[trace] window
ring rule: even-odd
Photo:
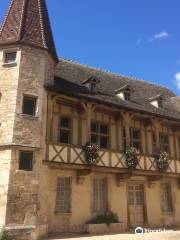
[[[164,183],[161,185],[162,191],[162,211],[165,212],[172,212],[173,210],[172,199],[171,184],[169,183]]]
[[[129,101],[130,101],[131,95],[130,97],[130,92],[131,91],[127,90],[125,91],[124,92],[124,100]]]
[[[15,62],[16,60],[16,58],[17,52],[6,52],[4,58],[4,63],[6,64],[10,64]]]
[[[158,103],[159,108],[163,108],[163,100],[159,100]]]
[[[152,144],[153,150],[152,148],[154,154],[155,152],[156,154],[156,138],[155,133],[152,133]]]
[[[126,131],[124,127],[123,130],[123,150],[126,150],[127,146],[126,139]]]
[[[99,214],[107,212],[108,208],[108,192],[107,179],[105,178],[98,178],[93,180],[93,212]]]
[[[96,123],[92,123],[91,126],[91,142],[100,146],[100,148],[108,148],[109,146],[109,126],[105,124]]]
[[[34,116],[36,115],[36,108],[37,98],[35,97],[28,96],[24,96],[23,101],[23,108],[22,113],[27,115]]]
[[[71,211],[71,195],[72,191],[71,184],[71,178],[69,177],[59,177],[57,181],[57,186],[56,201],[55,212],[56,214],[61,213],[70,213]]]
[[[66,117],[61,117],[60,120],[59,127],[60,125],[59,136],[59,141],[60,143],[69,144],[71,143],[71,122],[70,118]]]
[[[140,129],[132,128],[130,128],[130,133],[131,143],[131,147],[134,147],[138,149],[139,150],[141,150],[141,133]]]
[[[160,149],[161,151],[169,153],[169,139],[168,134],[160,133],[159,137],[160,145]]]
[[[33,169],[33,152],[29,152],[21,151],[20,153],[19,166],[19,170],[30,171],[34,170]]]
[[[129,185],[128,188],[128,201],[129,205],[143,205],[144,203],[144,192],[143,185]]]

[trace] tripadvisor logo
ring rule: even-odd
[[[135,234],[143,234],[144,232],[143,228],[141,227],[137,227],[135,230]]]

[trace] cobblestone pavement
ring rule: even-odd
[[[51,237],[46,240],[60,240],[64,239],[73,240],[180,240],[180,231],[173,231],[171,232],[154,233],[140,234],[137,235],[133,234],[120,234],[114,235],[96,236],[89,236],[85,235],[73,236],[73,235],[57,237]]]

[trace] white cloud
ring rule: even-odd
[[[160,33],[155,35],[154,38],[155,39],[160,39],[167,38],[169,35],[167,31],[164,31],[160,32]]]
[[[178,89],[180,89],[180,72],[177,72],[174,77],[175,77],[176,84]]]
[[[139,40],[138,38],[136,42],[137,46],[141,45],[142,41],[142,39],[140,37]]]
[[[151,42],[155,40],[160,40],[165,39],[169,37],[169,33],[166,31],[164,30],[160,32],[159,33],[154,35],[151,39],[148,40],[151,41]]]

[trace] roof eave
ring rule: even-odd
[[[85,96],[80,96],[76,94],[70,93],[64,93],[63,91],[57,90],[54,89],[53,86],[44,86],[47,91],[58,93],[63,95],[68,96],[75,97],[79,99],[85,99],[92,102],[95,102],[110,106],[112,107],[112,106],[123,109],[133,111],[133,112],[135,111],[139,113],[144,113],[150,116],[153,116],[165,119],[173,121],[172,120],[176,122],[180,122],[180,120],[179,118],[169,117],[165,115],[153,112],[150,113],[150,112],[143,110],[138,110],[131,107],[125,106],[121,106],[117,104],[113,103],[108,103],[103,101],[99,99],[93,99],[89,97],[84,95]]]

